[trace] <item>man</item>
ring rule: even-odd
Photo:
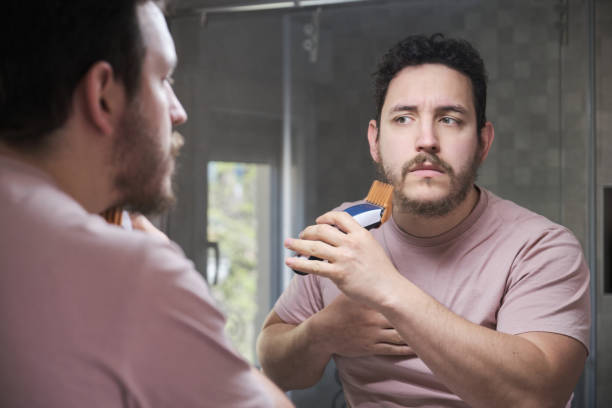
[[[346,212],[325,213],[295,239],[286,239],[286,247],[302,255],[320,257],[322,261],[291,257],[286,260],[287,266],[310,275],[295,276],[267,319],[257,344],[259,357],[266,374],[284,389],[308,387],[317,381],[331,356],[335,359],[350,407],[566,407],[586,359],[589,331],[588,271],[579,244],[569,231],[474,184],[477,168],[485,160],[494,138],[493,125],[485,119],[486,78],[482,59],[468,43],[437,35],[409,37],[392,48],[383,59],[376,74],[377,119],[369,122],[368,137],[371,155],[394,188],[392,218],[372,233],[360,227]]]
[[[186,115],[171,87],[171,76],[176,63],[175,49],[159,4],[145,0],[27,2],[12,0],[3,4],[0,73],[0,320],[2,327],[0,334],[0,407],[287,407],[292,405],[281,391],[235,353],[223,333],[224,318],[216,308],[203,280],[177,246],[162,236],[126,230],[106,224],[97,212],[119,205],[143,212],[161,208],[172,200],[171,178],[174,166],[171,128],[186,121]],[[136,225],[148,230],[153,227],[137,217]]]

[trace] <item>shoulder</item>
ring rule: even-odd
[[[157,288],[176,286],[185,281],[204,297],[208,296],[207,288],[201,277],[195,270],[192,262],[185,257],[181,249],[175,244],[139,231],[129,231],[117,226],[108,224],[101,216],[88,213],[77,203],[62,192],[50,185],[42,185],[21,197],[20,204],[14,203],[11,211],[10,234],[15,242],[11,243],[19,253],[21,247],[27,247],[32,254],[29,259],[25,259],[25,253],[13,254],[22,258],[20,263],[33,271],[40,270],[43,266],[51,274],[86,292],[111,291],[116,299],[125,299],[131,303],[140,292]]]
[[[517,204],[512,201],[501,198],[487,190],[483,189],[483,191],[487,196],[488,201],[487,208],[483,217],[491,221],[495,221],[500,227],[513,235],[521,236],[525,239],[530,240],[537,240],[544,236],[554,237],[558,239],[565,240],[580,245],[572,232],[567,228],[545,217]]]
[[[131,293],[139,293],[143,302],[161,304],[160,300],[165,299],[174,302],[183,301],[182,296],[191,296],[197,299],[201,306],[206,305],[207,308],[214,303],[209,293],[208,288],[203,278],[196,270],[192,261],[188,259],[178,245],[171,241],[139,231],[128,231],[116,226],[109,225],[96,219],[92,219],[86,228],[90,229],[91,235],[90,242],[84,244],[82,250],[97,258],[99,263],[103,265],[105,269],[109,269],[110,279],[121,279],[134,285],[131,289]]]
[[[495,241],[497,245],[497,251],[507,252],[511,259],[510,273],[507,283],[509,288],[531,285],[539,289],[544,286],[579,287],[583,288],[588,286],[589,272],[581,245],[572,232],[567,228],[510,201],[500,199],[489,192],[490,198],[489,205],[494,216],[501,220],[500,230],[504,231]]]

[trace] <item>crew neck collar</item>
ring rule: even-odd
[[[0,153],[0,165],[11,168],[23,174],[24,173],[37,178],[42,179],[52,184],[57,186],[57,184],[52,176],[40,168],[28,162],[12,156]]]
[[[479,198],[477,203],[468,216],[455,226],[449,230],[439,235],[431,237],[418,237],[407,233],[400,228],[391,216],[388,223],[392,233],[398,236],[407,243],[412,245],[426,247],[441,245],[455,239],[473,226],[484,212],[487,206],[489,199],[487,190],[480,188],[476,186],[479,192]]]

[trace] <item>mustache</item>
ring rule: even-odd
[[[173,131],[172,135],[171,136],[171,148],[170,153],[173,158],[175,158],[179,156],[180,150],[183,146],[185,142],[185,141],[184,137],[177,131]]]
[[[428,162],[440,168],[451,176],[453,176],[454,172],[451,166],[436,155],[432,153],[423,152],[413,158],[404,164],[402,168],[402,178],[403,180],[413,167],[420,165],[426,162]]]

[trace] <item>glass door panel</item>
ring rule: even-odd
[[[252,164],[236,162],[208,162],[208,189],[207,232],[209,247],[208,263],[206,272],[211,291],[227,319],[226,330],[237,350],[252,363],[256,363],[255,350],[255,343],[261,324],[258,311],[268,312],[269,304],[264,288],[269,287],[270,266],[267,256],[259,256],[269,252],[270,243],[269,230],[266,225],[270,186],[269,182],[270,166],[265,164]]]

